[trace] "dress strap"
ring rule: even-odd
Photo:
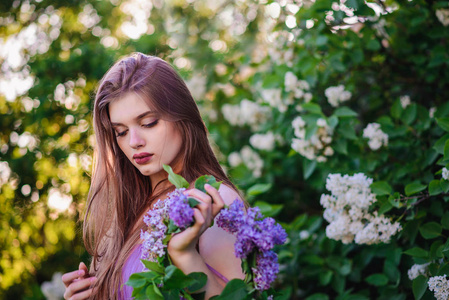
[[[212,272],[218,277],[226,283],[230,281],[224,276],[208,264],[206,262],[206,266],[210,269],[209,270]]]

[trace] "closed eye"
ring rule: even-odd
[[[116,137],[120,137],[125,135],[126,134],[128,130],[127,130],[120,132],[116,132]]]
[[[157,125],[157,124],[159,120],[156,120],[152,122],[147,124],[143,124],[142,126],[148,128],[150,128],[156,125]]]

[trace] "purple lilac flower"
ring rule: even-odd
[[[237,240],[235,244],[235,255],[239,258],[246,258],[255,247],[262,251],[271,250],[275,244],[282,244],[286,241],[287,235],[284,229],[278,224],[276,224],[274,218],[266,218],[264,219],[258,207],[248,209],[246,215],[245,215],[243,202],[237,200],[232,203],[228,209],[222,210],[217,218],[217,225],[229,232],[233,233],[237,233]]]
[[[266,218],[261,221],[256,221],[256,226],[260,234],[256,235],[255,236],[254,242],[259,249],[264,251],[271,250],[275,244],[282,244],[286,242],[287,235],[285,231],[281,225],[275,223],[275,220],[272,218]]]
[[[257,253],[256,259],[256,268],[251,268],[255,276],[254,281],[256,285],[255,288],[259,290],[265,290],[269,289],[271,284],[276,278],[276,276],[279,271],[278,258],[276,253],[272,251],[265,251]]]
[[[142,241],[142,250],[141,259],[156,261],[158,256],[161,257],[165,254],[165,249],[166,245],[163,244],[163,240],[165,237],[165,233],[167,228],[163,221],[166,214],[167,207],[164,202],[159,201],[154,205],[153,209],[150,209],[144,217],[144,223],[148,226],[146,231],[141,230],[140,237]]]
[[[169,217],[173,221],[175,225],[182,229],[188,227],[193,221],[193,217],[194,213],[193,209],[189,205],[187,196],[183,194],[180,188],[169,195],[169,197],[167,200],[169,203]]]
[[[218,226],[228,232],[233,233],[237,232],[242,224],[244,223],[245,217],[245,208],[243,202],[237,199],[226,209],[222,209],[220,213],[216,218],[217,226]]]

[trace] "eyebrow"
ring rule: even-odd
[[[137,116],[135,119],[137,121],[145,117],[152,115],[157,115],[157,112],[153,111],[149,111],[145,112]],[[121,123],[111,122],[111,125],[114,126],[123,126],[125,125]]]

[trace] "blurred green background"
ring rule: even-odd
[[[417,180],[426,186],[445,163],[437,158],[448,155],[445,149],[432,147],[445,133],[437,125],[432,114],[445,119],[449,111],[447,104],[449,92],[449,7],[447,1],[401,0],[370,1],[356,0],[259,0],[201,0],[19,1],[1,0],[0,5],[0,253],[0,299],[45,299],[41,289],[42,282],[51,281],[54,273],[75,270],[80,261],[90,261],[83,245],[81,219],[90,183],[91,157],[94,144],[91,110],[96,84],[111,65],[122,56],[136,51],[159,56],[173,64],[187,82],[207,124],[219,160],[250,202],[282,222],[290,236],[288,244],[280,249],[281,273],[277,286],[293,299],[407,299],[414,297],[411,283],[405,276],[412,263],[411,258],[389,258],[389,253],[399,253],[413,246],[430,247],[427,239],[406,234],[391,245],[370,246],[346,245],[326,238],[319,197],[325,190],[325,177],[332,172],[363,172],[374,179],[387,181],[399,192],[407,184]],[[319,115],[330,123],[331,115],[337,118],[331,153],[307,159],[290,148],[293,135],[292,120],[299,115],[309,116],[314,123]],[[390,145],[377,152],[369,150],[361,133],[366,124],[378,121],[390,137]],[[325,94],[328,87],[340,85],[351,94],[343,109],[337,110]],[[287,87],[285,76],[289,72],[307,83],[300,94],[293,94]],[[430,212],[413,224],[416,233],[421,222],[442,216],[426,201],[421,211]],[[362,279],[376,273],[388,274],[380,281]],[[393,270],[376,267],[396,259]],[[270,132],[273,136],[262,136],[262,145],[250,137]],[[425,262],[447,258],[441,254],[421,260]],[[405,96],[413,103],[407,109],[399,99]],[[309,138],[317,131],[312,125],[307,134]],[[447,200],[441,196],[441,212]],[[448,239],[442,233],[440,245]],[[399,217],[403,212],[398,209],[393,211]],[[406,207],[407,214],[415,209]]]

